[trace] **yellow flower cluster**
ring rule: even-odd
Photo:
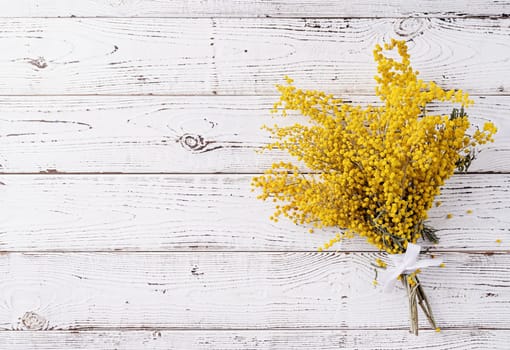
[[[417,279],[417,274],[421,273],[421,271],[422,270],[418,269],[417,270],[408,275],[407,276],[407,283],[412,287],[418,284],[419,283]]]
[[[377,258],[375,262],[378,267],[385,269],[387,267],[387,263],[382,260],[379,258]]]
[[[298,111],[310,119],[310,124],[301,125],[265,127],[276,141],[266,148],[284,150],[297,159],[297,164],[282,162],[276,163],[262,175],[254,178],[252,185],[261,189],[260,199],[280,202],[272,218],[276,220],[281,214],[297,224],[312,224],[315,228],[336,227],[344,229],[323,247],[328,248],[340,239],[358,234],[380,249],[392,253],[404,253],[408,242],[415,242],[422,235],[427,214],[446,179],[458,168],[466,169],[473,157],[475,146],[491,141],[496,128],[492,123],[486,123],[482,130],[478,130],[472,135],[467,134],[470,124],[463,108],[472,104],[467,94],[460,90],[444,90],[433,82],[425,82],[418,78],[418,72],[412,69],[405,42],[393,40],[382,47],[377,45],[373,54],[378,67],[376,94],[381,100],[381,105],[362,107],[346,103],[320,91],[304,91],[296,88],[290,78],[286,78],[288,84],[276,86],[281,95],[272,112],[281,111],[284,117],[291,110]],[[434,101],[458,103],[463,107],[449,115],[428,115],[425,107]],[[384,50],[397,50],[401,61],[385,56]],[[300,171],[301,163],[310,170],[306,174]]]

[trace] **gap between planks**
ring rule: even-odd
[[[181,15],[183,16],[94,16],[77,16],[73,15],[63,16],[0,16],[0,19],[60,19],[64,20],[75,19],[77,20],[82,19],[280,19],[284,20],[293,19],[306,19],[329,20],[338,20],[375,19],[406,19],[410,18],[417,19],[477,19],[496,20],[509,18],[510,14],[503,13],[495,15],[475,15],[455,16],[442,14],[434,15],[415,15],[411,14],[407,15],[383,16],[328,16],[306,15],[289,16],[267,15],[235,15],[231,16],[219,15],[195,16]]]
[[[336,328],[308,327],[304,328],[294,327],[259,327],[255,328],[243,327],[221,328],[208,327],[202,328],[186,328],[162,326],[131,326],[113,327],[99,326],[101,327],[92,326],[90,327],[82,327],[75,329],[53,329],[32,331],[30,330],[16,330],[0,329],[0,334],[5,333],[12,332],[16,333],[20,332],[27,333],[44,333],[48,334],[55,333],[81,333],[96,332],[100,331],[109,332],[117,331],[122,332],[153,331],[180,332],[223,332],[227,333],[232,331],[247,332],[259,331],[282,332],[288,331],[311,332],[323,331],[326,332],[334,332],[381,331],[409,331],[409,327],[362,327]],[[474,326],[470,327],[462,326],[448,326],[444,327],[440,327],[441,331],[472,331],[476,330],[495,331],[510,331],[510,327],[492,327]],[[434,329],[420,328],[419,332],[432,332],[436,333]]]
[[[63,249],[55,250],[0,250],[0,256],[10,254],[36,255],[53,254],[57,255],[72,254],[91,254],[95,253],[106,254],[141,254],[145,255],[150,254],[171,254],[208,253],[214,254],[221,253],[252,254],[250,253],[269,254],[277,253],[302,254],[345,255],[361,253],[362,254],[371,254],[376,253],[387,254],[383,251],[358,249],[352,250],[340,250],[336,251],[332,250],[328,251],[308,250],[294,250],[290,249],[280,250],[245,250],[225,249],[207,250],[203,249],[183,250],[146,250],[123,249],[87,250],[67,250]],[[458,253],[472,255],[484,255],[489,256],[510,254],[510,250],[504,249],[464,250],[466,249],[436,249],[432,248],[423,250],[422,254],[435,253]]]
[[[259,94],[253,93],[241,93],[235,94],[218,92],[216,93],[202,93],[192,94],[174,93],[176,94],[168,93],[161,94],[153,93],[138,93],[124,94],[106,93],[98,94],[76,93],[42,94],[0,94],[0,98],[7,97],[5,98],[14,97],[156,97],[205,97],[209,98],[214,97],[229,97],[233,98],[248,97],[253,97],[268,98],[273,97],[277,100],[280,96],[276,95],[270,95],[266,93]],[[483,93],[479,92],[469,93],[469,97],[505,97],[510,96],[510,91],[505,91],[498,93],[491,92]],[[371,97],[376,98],[375,94],[361,91],[353,93],[353,97]]]
[[[95,176],[124,176],[192,176],[258,176],[264,174],[264,172],[241,172],[243,171],[235,172],[73,172],[57,171],[49,170],[51,171],[29,172],[0,172],[0,176],[17,176],[24,175],[31,176],[48,175],[50,176],[55,175],[70,176],[74,175],[79,176],[86,176],[90,175]],[[454,173],[454,176],[485,175],[506,175],[510,174],[508,171],[472,171],[465,173]],[[312,175],[317,175],[320,173],[317,173],[302,171],[301,174]]]

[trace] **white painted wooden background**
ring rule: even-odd
[[[370,349],[509,349],[510,330],[510,1],[455,1],[190,0],[0,0],[0,284],[0,349]],[[495,143],[484,148],[468,174],[453,176],[442,192],[443,206],[430,211],[430,224],[439,229],[440,244],[430,247],[430,254],[443,256],[447,267],[424,270],[422,279],[443,332],[430,331],[425,321],[419,338],[408,334],[407,306],[403,290],[382,296],[371,284],[374,274],[369,262],[382,255],[359,239],[347,242],[337,251],[317,253],[316,249],[333,231],[312,234],[287,222],[270,223],[271,204],[258,202],[248,188],[251,177],[285,154],[257,154],[254,150],[270,141],[259,125],[270,122],[268,110],[276,98],[274,86],[288,73],[300,87],[322,89],[358,103],[374,102],[372,47],[393,37],[408,40],[413,64],[425,78],[448,88],[462,88],[473,94],[476,104],[470,112],[477,123],[492,119],[500,129]]]

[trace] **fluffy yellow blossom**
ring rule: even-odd
[[[421,271],[422,270],[418,269],[417,270],[413,272],[406,276],[407,282],[411,287],[416,285],[419,283],[417,278],[417,274],[421,273]]]
[[[275,141],[266,149],[279,149],[287,152],[296,159],[296,163],[280,162],[275,164],[262,175],[253,179],[253,186],[261,189],[260,199],[282,202],[273,215],[273,220],[283,215],[300,225],[311,225],[315,228],[336,227],[340,232],[322,247],[327,249],[340,240],[358,234],[378,248],[390,253],[404,253],[409,241],[414,243],[422,236],[429,239],[435,238],[434,232],[424,224],[427,214],[446,179],[457,169],[465,171],[473,159],[475,146],[492,141],[497,128],[491,123],[487,123],[473,134],[468,133],[470,123],[464,109],[474,102],[462,90],[444,90],[435,83],[423,81],[412,67],[405,42],[393,40],[388,44],[375,46],[374,58],[378,66],[376,93],[380,100],[380,105],[363,107],[345,103],[331,95],[320,91],[297,89],[290,78],[286,77],[287,84],[276,86],[281,96],[272,110],[286,116],[288,111],[297,111],[309,118],[310,124],[266,127]],[[450,115],[428,114],[426,107],[434,101],[455,103],[459,105]],[[386,56],[385,51],[397,50],[400,60]],[[308,169],[306,173],[300,171],[302,163]]]
[[[377,266],[382,268],[386,268],[387,267],[387,263],[382,260],[379,258],[377,258],[376,261],[375,260]]]
[[[447,220],[448,219],[449,219],[453,218],[453,214],[449,213],[446,215]]]
[[[413,277],[409,276],[408,275],[407,280],[408,284],[412,287],[416,285],[417,283]]]

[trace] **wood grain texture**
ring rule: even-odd
[[[274,19],[240,18],[96,19],[92,18],[48,19],[4,19],[0,19],[0,46],[4,48],[0,62],[0,71],[4,72],[0,84],[0,95],[67,94],[150,94],[172,95],[193,94],[261,95],[274,93],[274,84],[280,83],[285,73],[294,78],[300,87],[319,89],[338,94],[373,94],[375,67],[372,55],[374,45],[388,40],[393,37],[408,40],[413,64],[425,80],[434,80],[447,88],[461,88],[475,94],[508,94],[510,87],[510,19],[438,19],[416,18],[381,19]]]
[[[418,339],[404,330],[290,330],[270,331],[272,330],[250,331],[235,330],[231,331],[174,331],[153,329],[140,331],[75,331],[71,332],[53,331],[40,332],[36,331],[4,331],[0,333],[0,345],[11,350],[52,350],[56,349],[77,350],[99,349],[106,350],[170,350],[177,349],[213,350],[267,349],[278,350],[309,349],[332,350],[344,349],[387,350],[407,349],[412,350],[427,350],[431,349],[446,350],[456,349],[471,350],[485,349],[498,350],[507,350],[510,334],[509,330],[444,330],[439,334],[430,330],[422,330]]]
[[[510,262],[510,57],[510,1],[418,1],[225,0],[0,0],[0,72],[0,279],[0,349],[24,350],[37,349],[157,349],[507,349],[509,344]],[[474,122],[494,121],[499,129],[495,144],[483,147],[469,174],[453,176],[438,199],[444,204],[430,211],[430,224],[439,229],[440,244],[425,245],[431,255],[444,257],[446,268],[427,268],[421,275],[442,333],[424,330],[418,339],[408,333],[407,300],[401,287],[393,294],[381,294],[371,283],[375,275],[371,262],[376,258],[389,259],[358,238],[336,246],[337,251],[318,253],[315,249],[331,237],[333,229],[313,234],[282,219],[278,224],[268,220],[273,206],[256,200],[249,186],[252,173],[259,173],[275,160],[288,159],[280,152],[257,154],[255,150],[271,141],[259,125],[274,122],[267,113],[276,97],[274,86],[285,74],[293,77],[300,88],[322,89],[359,104],[373,103],[373,46],[394,37],[408,41],[414,67],[445,88],[461,88],[475,95]],[[436,104],[429,112],[449,112]]]
[[[67,0],[18,0],[14,2],[6,0],[1,0],[0,5],[2,9],[2,16],[29,17],[52,16],[66,17],[73,16],[82,16],[155,17],[176,16],[207,17],[214,16],[271,17],[288,16],[307,17],[365,17],[440,16],[455,17],[501,15],[510,13],[510,1],[484,1],[480,0],[470,1],[461,0],[443,1],[437,0],[420,2],[400,0],[390,0],[374,2],[369,0],[357,1],[334,1],[312,0],[301,1],[285,0],[274,1],[254,0],[184,0],[110,0],[106,1],[90,0],[71,1]]]
[[[76,97],[70,96],[49,97],[35,96],[31,97],[0,97],[0,173],[48,172],[190,173],[260,173],[275,161],[292,160],[285,153],[278,151],[260,153],[255,151],[271,141],[267,132],[260,130],[261,125],[277,123],[285,125],[297,122],[306,122],[304,118],[296,116],[289,118],[271,118],[269,111],[278,96],[211,96],[207,97],[189,96],[173,97],[149,96],[128,97],[90,96]],[[473,124],[480,125],[490,119],[500,128],[495,137],[496,142],[480,148],[481,152],[472,164],[470,171],[481,172],[510,172],[510,96],[474,96],[475,105],[468,110]],[[348,100],[356,104],[377,104],[376,100],[368,96],[356,96]],[[428,113],[450,113],[450,109],[443,106],[431,105]]]
[[[276,223],[268,219],[274,209],[273,204],[259,201],[250,190],[250,175],[233,175],[135,176],[9,175],[0,178],[5,185],[0,186],[0,249],[4,251],[51,251],[55,250],[100,251],[126,250],[131,251],[188,251],[193,250],[280,251],[285,250],[314,251],[333,236],[336,231],[331,229],[309,235],[307,227],[296,226],[286,219]],[[444,205],[430,210],[430,225],[439,230],[440,243],[430,249],[439,250],[503,250],[510,251],[510,204],[508,195],[510,188],[510,175],[455,175],[447,184],[438,198]],[[375,250],[371,246],[358,239],[335,246],[334,250]],[[447,212],[455,216],[451,219],[446,218]],[[503,240],[501,244],[496,243],[497,238]],[[473,210],[473,214],[467,214],[468,209]]]
[[[143,327],[189,329],[294,329],[306,328],[339,329],[407,329],[409,321],[405,291],[401,288],[392,293],[383,293],[373,287],[374,269],[370,264],[377,257],[387,258],[377,253],[283,253],[176,252],[172,253],[94,253],[57,254],[11,253],[0,256],[0,274],[5,277],[0,281],[0,328],[7,330],[59,330]],[[510,254],[485,254],[443,253],[446,268],[430,268],[423,271],[420,278],[428,293],[438,324],[445,328],[507,328],[510,321],[510,313],[503,312],[510,301]],[[427,328],[426,320],[421,319],[422,327]]]

